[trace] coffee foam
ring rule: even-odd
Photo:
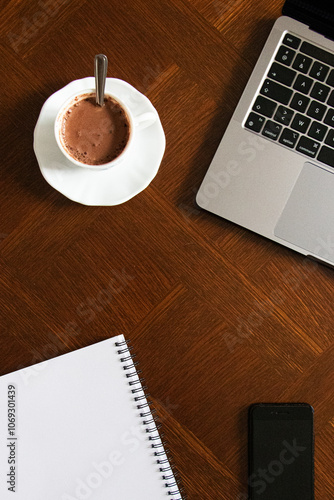
[[[125,149],[129,141],[131,131],[130,128],[130,121],[125,110],[115,99],[110,96],[105,96],[103,107],[97,106],[94,93],[79,95],[68,105],[61,117],[61,123],[59,132],[61,143],[70,156],[79,162],[90,165],[101,165],[109,162],[120,156]]]

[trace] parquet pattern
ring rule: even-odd
[[[195,195],[272,25],[281,12],[283,0],[39,0],[2,0],[0,22],[1,82],[0,159],[0,375],[121,333],[132,342],[180,477],[189,500],[247,500],[247,407],[254,402],[302,401],[314,405],[316,448],[315,454],[316,500],[333,499],[334,362],[333,305],[334,270],[309,262],[299,255],[199,209],[195,203]],[[168,145],[159,172],[147,189],[126,203],[115,207],[89,207],[74,203],[53,189],[42,179],[32,147],[33,130],[43,103],[53,93],[74,79],[92,76],[94,55],[103,52],[109,59],[108,75],[128,81],[150,99],[160,114]]]

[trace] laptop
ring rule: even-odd
[[[329,265],[334,264],[334,3],[325,0],[286,0],[281,17],[276,21],[196,196],[197,204],[204,209],[285,246]]]

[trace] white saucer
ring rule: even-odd
[[[154,112],[158,119],[145,129],[136,131],[132,150],[127,158],[120,164],[105,170],[93,170],[77,167],[67,160],[58,147],[54,134],[54,122],[61,105],[76,92],[94,88],[95,84],[94,78],[90,77],[74,81],[50,96],[43,106],[34,131],[34,149],[40,169],[44,178],[51,186],[71,200],[85,205],[96,206],[108,206],[120,204],[130,199],[146,188],[155,176],[159,168],[165,149],[165,135],[157,112],[147,97],[142,94],[129,84],[119,79],[107,78],[106,83],[106,91],[120,98],[129,108],[135,116],[140,115],[145,112]]]

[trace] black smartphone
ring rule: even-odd
[[[248,482],[249,500],[314,500],[314,451],[313,408],[308,404],[297,403],[281,404],[259,403],[251,406],[249,410],[249,473]]]

